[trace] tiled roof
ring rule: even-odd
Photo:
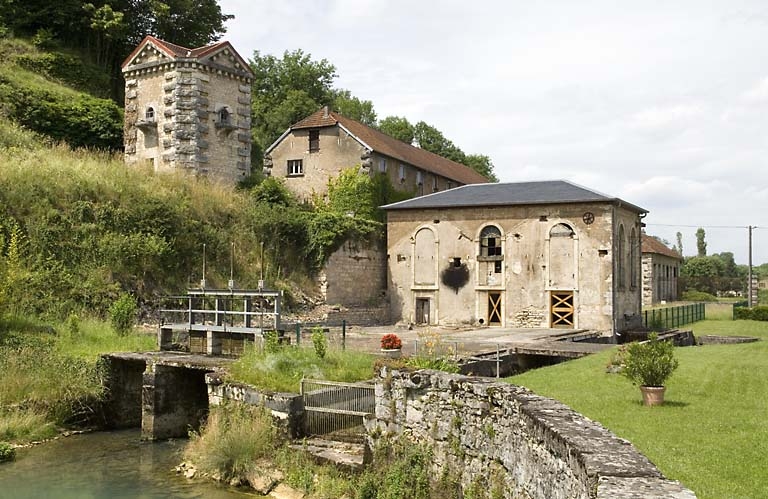
[[[621,200],[578,185],[564,180],[510,183],[495,183],[468,185],[384,206],[388,210],[466,207],[524,205],[555,204],[582,203],[599,202],[617,204],[638,213],[647,213],[644,209]]]
[[[489,180],[469,167],[425,150],[400,141],[372,128],[342,115],[322,109],[291,126],[291,130],[328,127],[340,124],[361,141],[378,153],[392,158],[463,184],[470,184],[485,183]]]
[[[147,35],[123,62],[121,66],[124,67],[142,50],[147,43],[151,43],[160,50],[164,51],[170,58],[201,58],[227,46],[239,60],[244,72],[251,73],[250,67],[245,60],[242,59],[237,52],[228,41],[223,41],[200,47],[191,49],[165,41],[149,35]]]
[[[651,253],[664,255],[676,259],[681,260],[684,258],[678,252],[669,248],[663,243],[654,237],[650,236],[646,234],[642,234],[641,243],[641,253]]]

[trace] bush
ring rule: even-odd
[[[127,334],[134,325],[136,320],[137,306],[135,298],[130,293],[123,293],[109,308],[110,321],[113,328],[118,334],[123,335]]]
[[[328,340],[326,336],[321,327],[317,326],[312,328],[312,336],[311,336],[314,349],[316,354],[320,359],[324,359],[326,355],[327,351],[327,346]]]
[[[717,297],[711,294],[704,292],[696,290],[691,290],[683,292],[682,297],[682,301],[703,302],[714,302],[718,301]]]
[[[659,340],[655,333],[651,333],[647,342],[634,342],[627,345],[624,361],[624,368],[620,372],[636,385],[658,387],[663,386],[672,373],[678,366],[678,361],[674,356],[674,347],[671,342]]]
[[[184,457],[192,462],[203,472],[219,476],[226,480],[234,478],[243,478],[253,470],[254,466],[260,459],[273,456],[281,441],[273,424],[271,415],[267,409],[240,404],[229,404],[212,409],[206,424],[199,432],[190,434],[190,441],[184,453]]]
[[[768,306],[761,305],[752,308],[742,307],[734,307],[734,320],[747,320],[764,321],[768,321]]]
[[[0,462],[11,461],[15,458],[15,450],[9,443],[5,442],[0,442]]]

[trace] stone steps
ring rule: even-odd
[[[289,446],[293,449],[306,452],[313,456],[319,462],[332,464],[351,471],[361,470],[370,460],[370,456],[365,444],[344,442],[327,440],[319,438],[310,438]]]

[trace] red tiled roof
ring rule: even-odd
[[[414,166],[464,184],[488,183],[488,179],[471,168],[420,148],[404,143],[366,125],[334,112],[327,112],[322,109],[291,126],[292,130],[300,129],[328,127],[340,124],[348,130],[360,140],[369,146],[376,152],[404,162]]]
[[[646,234],[642,234],[641,243],[641,253],[651,253],[664,255],[675,259],[682,260],[683,258],[678,252],[669,248],[663,243],[654,237],[650,236]]]
[[[251,73],[249,65],[242,58],[227,40],[196,48],[191,49],[165,41],[149,35],[147,35],[137,46],[122,63],[121,67],[125,67],[143,48],[148,42],[152,43],[159,49],[166,53],[169,57],[176,58],[199,58],[209,54],[227,45],[239,59],[244,71]]]

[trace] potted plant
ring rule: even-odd
[[[639,386],[643,396],[643,403],[648,406],[661,405],[664,401],[665,383],[678,366],[678,361],[674,356],[674,347],[671,342],[659,340],[657,333],[651,333],[647,341],[630,343],[626,349],[622,374]]]
[[[400,338],[396,334],[392,333],[388,333],[383,336],[380,343],[381,347],[381,352],[385,355],[392,358],[399,358],[401,354],[402,342]]]

